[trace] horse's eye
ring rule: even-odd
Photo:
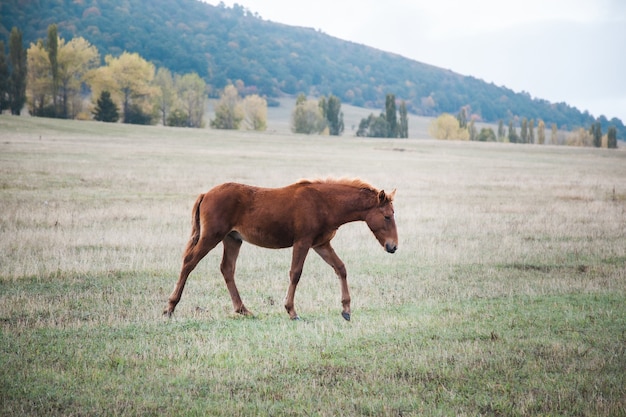
[[[386,221],[390,221],[391,220],[391,216],[384,216],[385,220]]]

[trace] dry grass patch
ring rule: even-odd
[[[0,116],[0,414],[43,415],[578,415],[625,415],[626,231],[626,167],[624,151],[408,140],[371,140],[146,127]],[[400,246],[396,255],[386,255],[364,224],[351,224],[341,228],[333,244],[347,266],[353,302],[353,321],[345,324],[341,317],[340,290],[333,271],[311,252],[295,300],[304,322],[290,323],[282,306],[290,260],[288,250],[272,251],[243,245],[236,276],[243,299],[257,317],[243,320],[234,313],[219,271],[220,247],[207,256],[192,275],[173,320],[164,320],[160,314],[179,272],[182,250],[188,238],[191,206],[197,194],[221,182],[240,181],[267,186],[282,186],[300,179],[332,176],[360,176],[380,188],[398,188],[396,209]]]

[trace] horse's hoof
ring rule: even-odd
[[[164,310],[163,312],[163,316],[166,316],[167,318],[171,318],[171,317],[173,313],[172,311]]]
[[[351,316],[350,313],[344,312],[341,313],[341,314],[343,318],[347,321],[350,321],[351,320]]]
[[[301,319],[300,317],[296,315],[297,316],[292,317],[291,320],[294,321],[300,321]]]

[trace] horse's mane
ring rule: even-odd
[[[379,190],[367,182],[359,178],[331,178],[321,179],[303,179],[297,182],[300,184],[334,184],[343,185],[355,188],[364,189],[370,190],[378,194]]]

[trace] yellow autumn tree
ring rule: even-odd
[[[59,90],[62,113],[67,117],[73,118],[82,110],[81,85],[84,81],[87,73],[98,65],[99,61],[99,54],[96,47],[91,45],[88,41],[81,37],[76,37],[66,43],[60,38],[57,61],[58,63],[58,72]]]
[[[239,129],[240,125],[244,118],[244,111],[241,98],[235,86],[231,84],[226,86],[215,106],[215,119],[211,120],[211,127],[218,129]]]
[[[67,42],[62,38],[58,38],[57,66],[58,82],[57,89],[53,88],[53,80],[51,74],[51,65],[48,52],[42,40],[31,44],[27,52],[28,75],[27,80],[27,94],[29,106],[32,114],[39,116],[52,116],[68,118],[74,118],[82,110],[81,85],[86,79],[87,73],[98,65],[99,57],[98,50],[82,37],[77,37]],[[54,102],[58,103],[59,109],[53,107]],[[58,97],[52,97],[56,93]]]
[[[467,129],[460,127],[458,119],[452,115],[447,113],[444,113],[432,121],[429,127],[429,134],[434,138],[446,140],[469,140],[469,133]]]
[[[46,108],[52,104],[52,79],[50,76],[50,62],[42,40],[40,40],[36,43],[31,43],[27,53],[27,82],[26,95],[30,113],[36,116],[44,116],[47,110]]]
[[[267,127],[267,101],[258,95],[254,94],[255,95],[246,96],[243,101],[244,117],[245,126],[249,130],[264,131]]]
[[[92,99],[97,99],[102,91],[109,91],[113,100],[117,103],[122,110],[123,120],[126,123],[148,124],[152,119],[152,104],[154,100],[153,96],[159,92],[152,82],[155,75],[155,67],[136,53],[125,52],[117,58],[107,54],[105,58],[105,66],[100,67],[90,74],[88,82],[92,91]]]
[[[203,119],[207,94],[207,87],[205,82],[197,73],[193,72],[180,76],[176,76],[175,84],[179,99],[179,103],[180,108],[186,116],[187,120],[186,126],[199,128],[204,126]]]

